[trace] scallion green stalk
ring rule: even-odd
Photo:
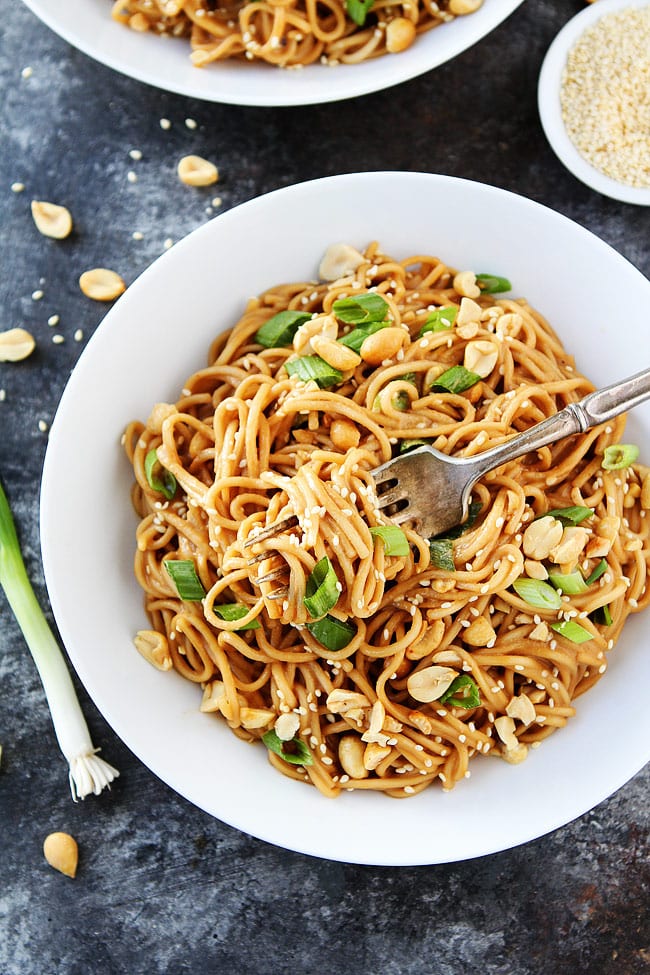
[[[119,775],[118,771],[96,755],[98,751],[93,745],[70,675],[59,646],[37,600],[26,570],[21,553],[15,526],[4,490],[0,484],[0,583],[34,660],[46,695],[58,743],[69,765],[69,782],[73,800],[82,799],[91,793],[98,795]]]

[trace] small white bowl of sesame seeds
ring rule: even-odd
[[[538,103],[541,122],[547,138],[556,155],[571,173],[589,187],[606,196],[630,204],[650,206],[650,51],[650,0],[597,0],[570,20],[555,38],[546,55],[539,78]]]

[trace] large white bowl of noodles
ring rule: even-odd
[[[112,0],[68,0],[64,3],[55,3],[50,0],[24,0],[45,24],[75,47],[102,63],[124,74],[162,89],[210,101],[257,106],[280,106],[325,103],[379,91],[420,75],[456,56],[483,38],[511,14],[523,0],[486,0],[478,11],[455,19],[421,35],[415,44],[400,54],[387,55],[353,64],[330,67],[317,63],[298,70],[284,70],[256,61],[230,59],[202,68],[194,67],[190,61],[190,45],[188,39],[161,37],[152,32],[142,33],[126,28],[111,18]]]
[[[434,786],[401,802],[378,794],[346,793],[328,802],[316,789],[282,776],[269,765],[264,747],[243,743],[217,718],[199,712],[201,690],[175,674],[156,671],[133,649],[133,635],[145,625],[141,593],[132,572],[136,520],[130,505],[131,469],[119,444],[127,421],[147,417],[154,402],[176,399],[187,376],[204,365],[211,338],[237,321],[248,298],[276,283],[315,278],[322,253],[331,242],[345,241],[360,248],[375,239],[394,257],[435,252],[453,266],[482,269],[509,276],[515,290],[550,319],[581,370],[600,386],[632,374],[650,362],[650,348],[645,311],[650,303],[650,283],[628,262],[590,232],[541,205],[496,188],[449,177],[412,173],[372,173],[332,177],[282,189],[228,211],[188,236],[148,268],[111,309],[82,354],[65,391],[51,430],[42,485],[42,547],[48,590],[64,644],[83,683],[114,731],[155,774],[194,804],[235,827],[282,847],[337,860],[382,865],[428,864],[470,858],[510,848],[560,827],[599,803],[630,779],[650,757],[650,709],[636,706],[638,690],[650,685],[650,615],[631,616],[601,681],[577,702],[577,715],[518,766],[480,755],[472,763],[472,777],[446,794]],[[650,444],[650,409],[644,405],[629,418],[626,439],[644,445]]]

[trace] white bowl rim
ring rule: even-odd
[[[580,153],[569,137],[562,119],[560,100],[561,77],[568,55],[585,30],[608,14],[621,10],[648,6],[650,0],[598,0],[571,18],[558,34],[548,49],[541,68],[538,87],[538,107],[541,123],[550,146],[563,164],[577,179],[603,195],[621,202],[645,206],[650,206],[650,188],[628,186],[608,176],[590,164]]]
[[[244,106],[274,107],[319,104],[357,97],[386,89],[419,76],[455,57],[478,42],[506,19],[525,0],[486,0],[481,8],[470,16],[457,18],[451,23],[424,34],[408,51],[363,62],[357,65],[340,65],[330,68],[317,64],[299,71],[277,69],[265,64],[225,62],[202,69],[194,68],[189,61],[189,42],[138,34],[111,20],[109,0],[66,0],[65,4],[45,0],[23,0],[43,23],[73,46],[114,70],[160,89],[204,100]]]

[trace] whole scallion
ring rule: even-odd
[[[23,561],[16,531],[6,495],[0,484],[0,585],[3,589],[36,665],[47,699],[58,743],[69,765],[69,781],[73,800],[82,799],[91,793],[98,795],[119,775],[118,771],[99,757],[90,737],[69,672],[58,644],[36,598]]]

